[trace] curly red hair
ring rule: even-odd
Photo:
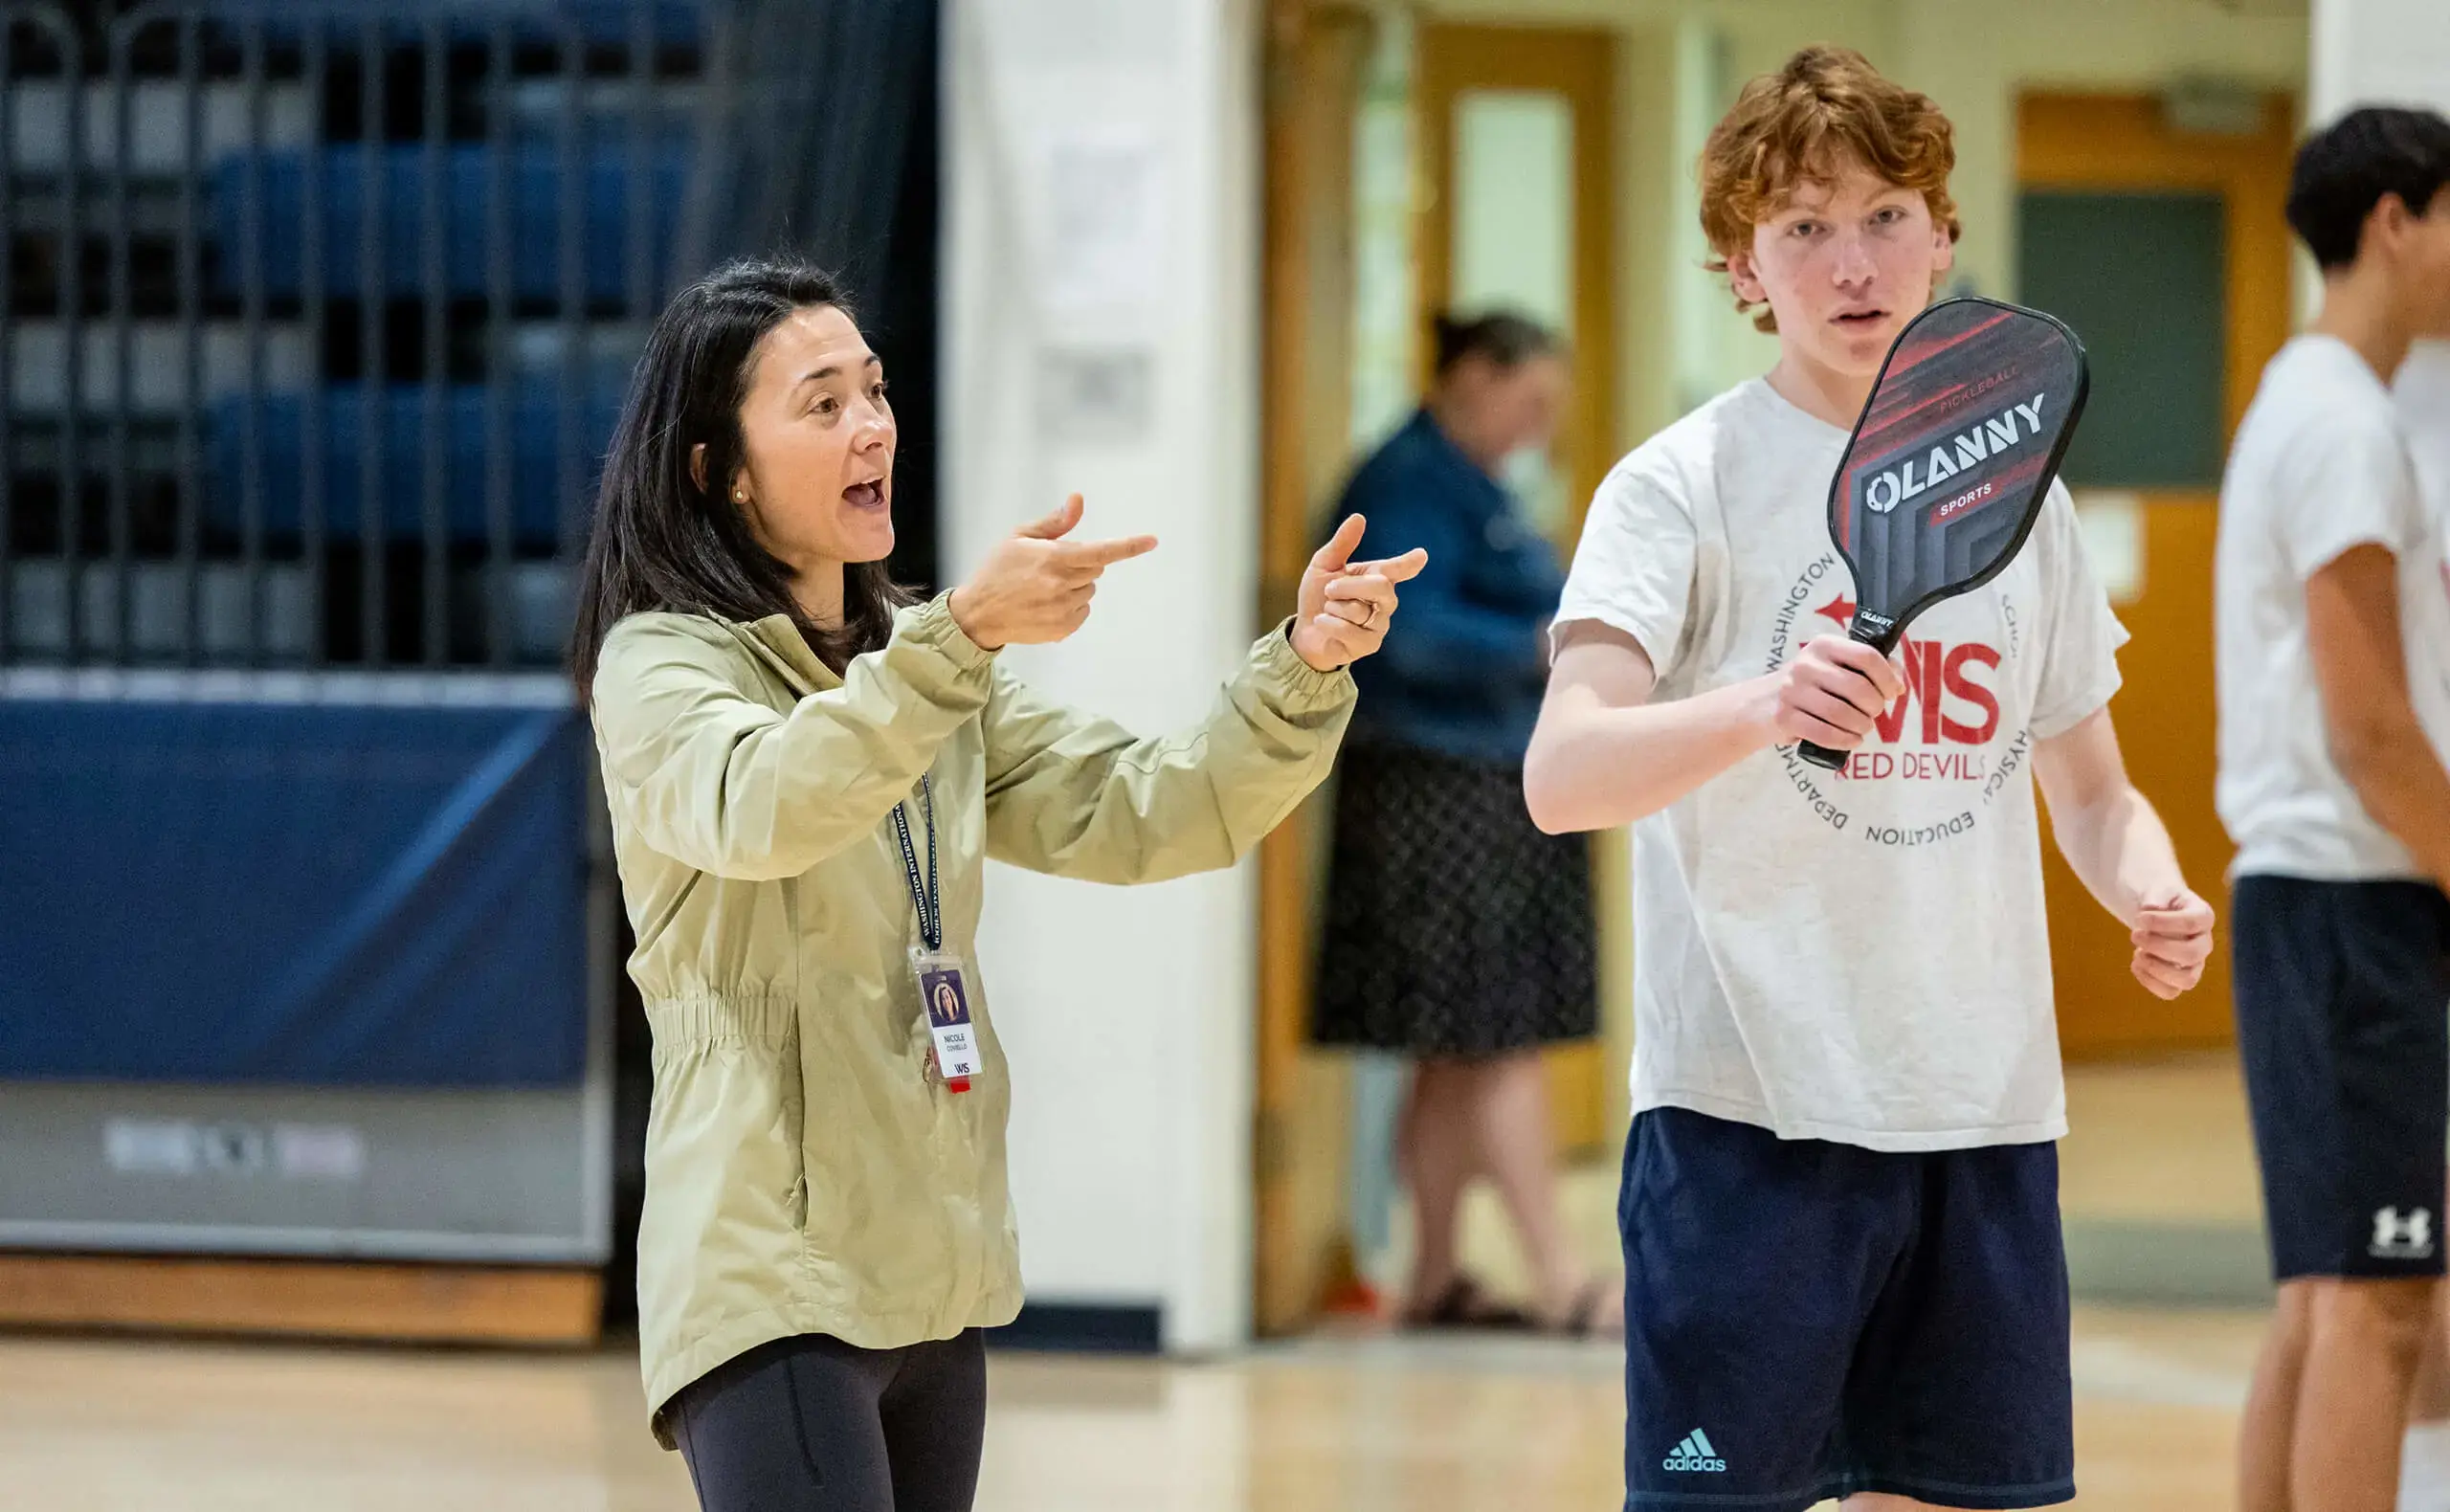
[[[1726,273],[1730,256],[1750,247],[1754,229],[1785,207],[1800,183],[1830,181],[1850,163],[1861,165],[1884,181],[1921,192],[1936,224],[1956,240],[1962,229],[1947,184],[1955,159],[1951,123],[1931,98],[1890,81],[1855,50],[1816,45],[1795,53],[1777,73],[1751,78],[1706,141],[1698,164],[1701,221],[1713,254],[1706,265],[1711,272]],[[1766,333],[1776,330],[1774,315],[1764,307],[1753,322]],[[1739,312],[1753,304],[1738,296]]]

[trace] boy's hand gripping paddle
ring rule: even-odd
[[[1937,602],[1983,586],[2011,562],[2031,532],[2084,406],[2089,378],[2083,350],[2074,332],[2052,316],[1990,300],[1965,296],[1931,305],[1907,325],[1891,348],[1839,463],[1828,500],[1830,537],[1854,576],[1857,605],[1847,634],[1888,656],[1915,617]],[[1817,767],[1838,769],[1848,754],[1805,741],[1798,753]]]

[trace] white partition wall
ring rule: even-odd
[[[942,542],[948,579],[965,574],[1004,533],[1080,491],[1089,500],[1084,534],[1156,533],[1161,549],[1108,574],[1090,625],[1064,645],[1006,654],[1047,693],[1154,731],[1199,718],[1257,631],[1258,31],[1251,0],[953,0],[947,48],[949,192]],[[1245,870],[1126,891],[1050,879],[996,868],[979,948],[1015,1078],[1012,1171],[1031,1302],[1156,1309],[1168,1349],[1195,1351],[1233,1345],[1248,1335],[1251,1180],[1249,1138],[1256,959],[1254,877]]]
[[[2420,104],[2450,112],[2450,9],[2438,0],[2314,0],[2311,7],[2308,119],[2315,123],[2326,122],[2359,103]]]

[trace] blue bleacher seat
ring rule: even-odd
[[[508,481],[514,541],[524,552],[550,549],[560,539],[561,400],[555,389],[526,383],[503,396],[509,440]],[[489,390],[481,385],[457,385],[442,390],[443,504],[450,540],[479,545],[489,539],[486,453]],[[403,384],[377,389],[382,417],[378,463],[385,536],[394,541],[423,541],[427,389]],[[322,519],[326,541],[354,542],[363,535],[368,398],[363,387],[334,386],[323,394]],[[305,399],[297,393],[265,396],[258,420],[264,532],[273,539],[295,539],[302,529]],[[208,417],[209,488],[207,518],[217,529],[239,530],[245,452],[246,399],[233,396],[214,403]],[[584,511],[591,510],[597,475],[618,412],[618,394],[596,389],[578,400],[575,460]]]
[[[379,28],[388,45],[420,46],[430,23],[438,19],[452,44],[480,43],[504,27],[517,44],[554,44],[570,39],[592,45],[620,45],[632,38],[642,3],[658,46],[703,42],[710,7],[702,0],[210,0],[196,9],[218,19],[235,34],[260,19],[267,40],[296,45],[314,28],[320,28],[334,52],[354,48],[370,25]]]
[[[562,164],[560,150],[551,145],[521,144],[505,149],[504,178],[509,293],[520,302],[559,301],[562,295]],[[631,195],[636,181],[630,145],[597,143],[581,155],[581,297],[595,305],[619,301],[629,289]],[[481,298],[490,290],[487,244],[492,149],[481,144],[457,144],[438,149],[443,284],[450,298]],[[423,253],[428,147],[412,144],[378,147],[382,265],[377,283],[386,298],[414,298],[427,290]],[[297,298],[304,291],[304,156],[295,149],[262,155],[258,168],[257,233],[264,290],[273,298]],[[330,298],[357,298],[362,288],[368,150],[355,144],[327,147],[322,156],[323,288]],[[208,229],[217,247],[212,281],[215,294],[234,299],[244,286],[241,244],[247,167],[234,156],[213,164],[208,182]],[[646,151],[650,268],[657,284],[672,253],[675,229],[685,201],[688,157],[685,145],[663,139]]]

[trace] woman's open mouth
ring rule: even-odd
[[[851,485],[843,491],[843,499],[853,506],[861,509],[879,509],[884,507],[886,500],[882,480],[873,480]]]
[[[1873,309],[1844,312],[1835,317],[1835,322],[1842,328],[1860,329],[1875,326],[1886,318],[1887,312],[1882,309]]]

